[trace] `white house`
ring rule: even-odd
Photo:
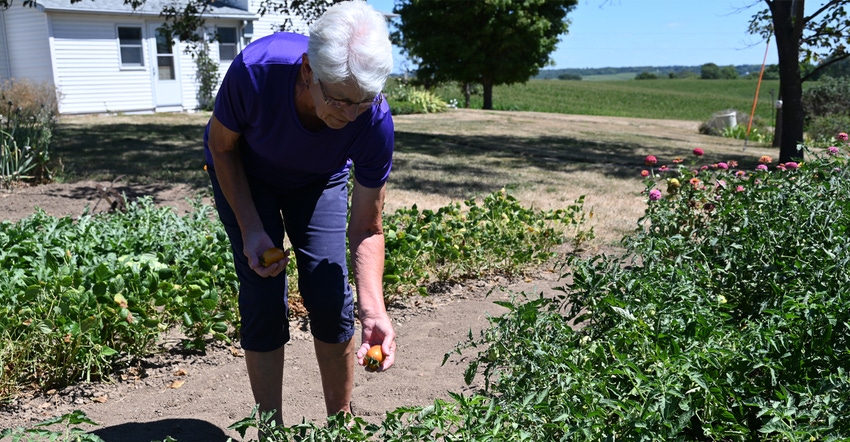
[[[147,0],[143,6],[135,11],[122,0],[105,0],[83,1],[72,5],[69,0],[38,0],[35,7],[23,6],[17,1],[8,9],[0,11],[0,81],[25,79],[38,83],[48,82],[56,86],[60,95],[59,113],[66,114],[120,112],[141,113],[168,111],[190,111],[198,108],[196,69],[194,59],[184,51],[185,43],[165,40],[157,28],[165,22],[160,13],[164,6],[174,4],[173,0]],[[205,17],[205,33],[210,40],[216,33],[220,39],[210,44],[210,56],[219,62],[219,71],[222,76],[238,52],[252,40],[273,33],[286,18],[269,14],[260,17],[256,12],[261,0],[229,0],[215,3]],[[293,19],[295,31],[306,33],[306,26],[302,20]]]

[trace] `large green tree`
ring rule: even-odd
[[[577,0],[483,0],[467,1],[445,0],[398,0],[393,11],[400,16],[393,34],[396,44],[418,65],[417,78],[426,82],[457,81],[462,84],[481,84],[483,88],[484,109],[492,109],[492,92],[495,85],[524,82],[538,73],[541,68],[549,64],[549,57],[559,40],[559,36],[567,32],[568,27],[567,14],[577,5]]]
[[[815,2],[820,5],[808,15],[805,14],[805,0],[763,0],[769,8],[756,14],[750,22],[750,32],[760,34],[766,38],[774,37],[777,49],[780,81],[779,94],[783,102],[781,122],[776,126],[780,136],[780,161],[784,162],[802,158],[803,154],[797,147],[804,138],[803,82],[816,77],[818,73],[832,65],[850,57],[850,20],[846,8],[850,1],[846,0],[834,0]],[[813,70],[803,70],[801,66],[808,65],[817,63]]]

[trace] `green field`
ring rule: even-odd
[[[679,80],[659,79],[634,81],[581,81],[531,80],[524,84],[504,85],[495,87],[493,93],[493,108],[499,110],[537,111],[555,113],[704,121],[710,119],[714,113],[730,109],[750,114],[758,82],[754,80],[717,80],[683,79]],[[779,81],[773,80],[762,82],[755,115],[769,122],[773,120],[773,100],[770,91],[778,92]],[[436,91],[444,100],[456,99],[462,106],[463,98],[457,86],[445,86]],[[479,87],[479,94],[472,96],[471,108],[482,108],[483,99]]]

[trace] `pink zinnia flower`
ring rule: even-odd
[[[698,188],[699,184],[700,186],[700,181],[698,178],[694,177],[690,179],[689,182],[694,188]]]
[[[837,139],[840,141],[844,141],[844,142],[848,141],[848,134],[843,132],[842,132],[837,135]]]
[[[779,164],[778,166],[777,164],[777,169],[780,170],[784,171],[787,170],[785,166],[785,164]]]
[[[676,157],[678,158],[676,158],[672,160],[674,164],[679,164],[683,162],[683,159]]]
[[[659,167],[659,171],[664,172],[668,171],[669,170],[668,166],[664,165],[663,165]]]
[[[768,164],[772,162],[772,158],[770,156],[764,155],[760,157],[759,162],[763,164]]]
[[[704,153],[703,149],[699,148],[695,148],[693,151],[693,154],[696,156],[700,156],[704,155]]]
[[[799,166],[799,164],[795,162],[786,162],[785,165],[786,168],[792,170],[794,170],[798,168]]]
[[[736,192],[744,192],[745,190],[744,186],[742,185],[737,185],[736,188]]]
[[[834,146],[830,146],[827,150],[830,155],[837,155],[839,151],[838,147]]]
[[[768,166],[765,164],[760,164],[756,166],[756,170],[761,171],[766,171],[768,170]]]
[[[700,170],[703,171],[708,170],[710,166],[704,165],[700,167]]]
[[[729,166],[727,163],[723,162],[718,162],[720,163],[717,163],[718,168],[719,168],[723,170],[728,170]]]
[[[650,173],[648,170],[642,170],[641,172],[641,176],[644,177],[648,177]]]
[[[660,190],[658,189],[651,189],[649,193],[649,197],[650,201],[657,201],[661,198],[662,194]]]
[[[741,178],[743,178],[746,174],[746,172],[742,170],[739,170],[735,172],[736,177]]]
[[[657,163],[657,159],[655,156],[651,155],[647,156],[646,156],[644,161],[647,166],[651,166],[656,164]]]
[[[735,160],[732,160],[728,161],[728,165],[731,169],[732,168],[738,167],[738,162]]]

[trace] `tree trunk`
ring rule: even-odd
[[[492,110],[493,106],[492,98],[493,86],[493,82],[487,79],[483,79],[483,104],[482,108],[486,110]]]
[[[780,162],[797,161],[802,160],[803,152],[798,149],[798,144],[802,142],[804,137],[804,114],[802,100],[802,80],[799,65],[800,45],[804,18],[803,14],[805,0],[799,0],[789,1],[776,0],[768,1],[773,21],[778,57],[780,79],[779,96],[783,103],[782,108],[781,126],[778,130],[780,134]]]

